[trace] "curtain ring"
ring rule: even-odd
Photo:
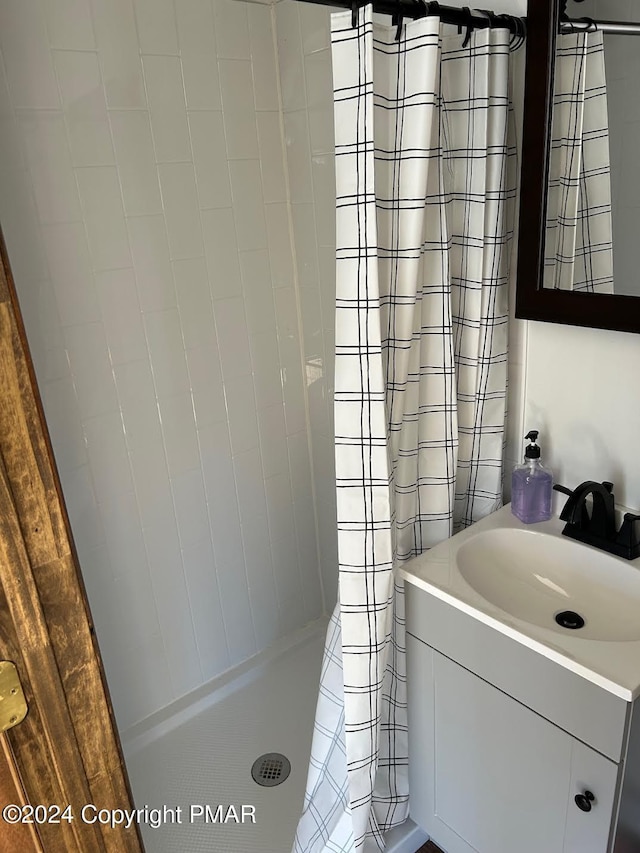
[[[393,15],[392,19],[392,23],[396,25],[395,41],[399,42],[401,37],[403,24],[403,16],[401,8],[401,4],[400,0],[396,0],[397,4],[397,12]]]
[[[466,27],[466,33],[462,45],[463,48],[467,47],[470,41],[472,33],[474,28],[471,17],[471,12],[469,7],[463,7],[462,10],[465,14],[469,20]]]
[[[499,22],[499,19],[501,16],[490,10],[483,9],[479,11],[488,18],[490,28],[494,28],[498,26]]]
[[[570,19],[568,18],[561,22],[562,23],[569,26],[571,34],[578,34],[582,32],[586,33],[598,31],[598,25],[596,21],[587,17],[576,19]],[[575,24],[585,24],[586,28],[577,28]]]
[[[526,27],[525,20],[518,17],[512,19],[515,25],[515,32],[511,38],[509,47],[512,52],[516,52],[526,42]]]
[[[518,18],[520,28],[520,32],[523,45],[527,38],[528,33],[527,24],[527,18]]]
[[[512,18],[511,21],[515,28],[510,38],[509,47],[512,52],[517,51],[521,45],[523,40],[521,22],[520,18]]]

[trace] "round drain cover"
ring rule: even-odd
[[[560,626],[568,629],[575,630],[582,628],[585,623],[584,619],[577,613],[573,611],[562,611],[555,615],[555,620]]]
[[[270,787],[278,785],[285,781],[290,774],[291,766],[289,760],[283,755],[279,753],[268,753],[259,757],[252,766],[251,770],[251,774],[255,782],[261,786]]]

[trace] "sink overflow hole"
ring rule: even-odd
[[[555,615],[555,620],[560,626],[568,629],[575,630],[582,628],[585,623],[584,619],[577,613],[573,611],[562,611]]]
[[[285,781],[290,774],[291,766],[289,760],[283,755],[279,753],[268,753],[259,757],[252,766],[251,770],[251,774],[255,782],[261,786],[270,787],[278,785]]]

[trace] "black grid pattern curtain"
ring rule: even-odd
[[[509,31],[478,30],[463,48],[463,37],[431,16],[406,24],[398,42],[395,27],[373,24],[370,5],[360,10],[358,28],[351,28],[351,13],[334,13],[332,27],[336,135],[337,253],[335,426],[340,599],[329,628],[305,804],[294,847],[296,853],[384,849],[383,832],[407,819],[408,810],[406,695],[403,588],[394,580],[397,566],[501,505],[507,370],[508,274],[515,190],[515,158],[509,97]]]
[[[599,32],[559,35],[556,56],[545,248],[544,287],[548,288],[613,294],[613,246],[609,130],[603,35]]]

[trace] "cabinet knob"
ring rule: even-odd
[[[576,804],[578,808],[585,812],[591,811],[592,807],[591,803],[596,799],[594,795],[591,791],[587,790],[582,794],[577,794],[574,799]]]

